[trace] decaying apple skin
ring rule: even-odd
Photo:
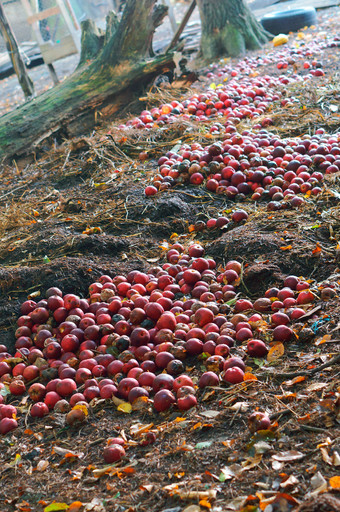
[[[269,428],[271,424],[271,421],[267,413],[258,411],[255,411],[249,416],[248,421],[248,425],[250,432],[254,433],[259,430],[265,430]]]

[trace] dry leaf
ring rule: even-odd
[[[302,382],[307,379],[306,378],[305,376],[298,376],[293,379],[288,381],[283,382],[286,386],[290,386],[289,387],[301,382]]]
[[[292,450],[290,451],[282,452],[278,454],[272,456],[272,460],[273,459],[280,462],[287,462],[304,459],[305,455],[304,454],[298,451]]]
[[[191,505],[187,506],[184,510],[183,508],[182,512],[200,512],[201,510],[201,508],[197,505]]]
[[[267,360],[268,362],[272,362],[278,359],[284,355],[285,349],[284,350],[284,345],[281,343],[277,343],[273,346],[272,346],[267,355]]]
[[[324,462],[330,465],[332,465],[332,458],[330,457],[326,447],[322,446],[321,448],[320,446],[321,455],[322,453],[322,458]]]
[[[338,452],[336,451],[334,451],[332,458],[332,464],[337,467],[338,466],[340,466],[340,457]]]
[[[198,491],[180,492],[178,493],[181,499],[197,499],[201,500],[205,499],[209,499],[213,500],[216,499],[217,491],[213,489],[206,491]]]
[[[217,417],[217,416],[221,414],[221,411],[212,410],[208,410],[203,412],[202,413],[201,411],[200,416],[203,416],[209,419],[213,419]]]
[[[117,410],[125,413],[130,414],[132,411],[132,406],[129,402],[125,402],[118,405]]]
[[[325,479],[320,472],[317,472],[311,479],[311,485],[314,491],[315,490],[322,490],[327,489],[327,483]]]
[[[276,471],[278,471],[282,469],[283,465],[283,463],[275,460],[273,461],[272,462],[272,468]]]
[[[235,477],[236,476],[235,473],[230,467],[227,466],[221,469],[221,473],[219,477],[219,481],[222,482],[229,480]]]
[[[45,471],[49,465],[49,462],[46,460],[40,460],[38,464],[37,465],[37,471]]]
[[[299,480],[293,475],[292,475],[283,482],[280,485],[281,488],[285,489],[289,487],[292,487],[298,484],[299,484]]]
[[[246,402],[236,402],[236,403],[229,407],[228,409],[233,410],[231,411],[242,412],[246,412],[249,408],[250,407],[248,403]]]
[[[139,435],[143,433],[147,432],[155,425],[152,423],[146,424],[136,423],[130,427],[130,434],[133,435]]]
[[[144,490],[150,493],[154,489],[154,485],[148,484],[146,485],[141,485],[140,488],[142,490]]]
[[[327,383],[319,382],[312,384],[306,388],[306,391],[311,392],[315,391],[319,391],[327,387],[328,385]]]
[[[74,452],[68,449],[66,449],[56,446],[55,445],[52,449],[52,454],[57,453],[55,454],[61,455],[68,458],[74,457],[75,458],[81,458],[85,455],[84,454],[83,452]]]
[[[259,465],[262,459],[262,454],[257,454],[253,457],[251,457],[247,459],[241,463],[242,467],[242,471],[246,471],[250,470]]]
[[[76,502],[71,503],[69,507],[68,512],[79,512],[80,510],[83,506],[82,502],[78,501],[74,501]]]
[[[211,506],[210,502],[205,499],[202,500],[201,501],[200,499],[199,504],[202,506],[209,509],[211,508]]]

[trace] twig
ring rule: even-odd
[[[315,427],[306,425],[299,425],[300,428],[304,430],[319,433],[323,433],[327,432],[327,430],[322,428]]]
[[[324,369],[328,367],[332,366],[339,362],[340,362],[340,354],[338,354],[329,361],[323,364],[318,367],[308,371],[304,371],[288,373],[278,373],[274,375],[274,377],[293,378],[299,376],[309,376],[319,372]]]
[[[292,413],[292,410],[290,409],[283,409],[283,410],[276,412],[270,415],[270,420],[273,420],[280,417],[280,416],[287,415]]]

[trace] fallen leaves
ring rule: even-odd
[[[306,377],[304,376],[298,376],[290,380],[283,382],[283,384],[289,387],[294,386],[294,385],[304,381],[306,380]]]
[[[281,343],[277,343],[271,347],[267,355],[267,360],[268,362],[272,362],[277,360],[284,355],[285,351],[284,345]]]
[[[291,450],[289,451],[283,452],[273,455],[272,456],[272,460],[273,459],[280,462],[290,462],[300,460],[304,458],[305,454],[295,450]]]

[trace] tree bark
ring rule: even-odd
[[[205,61],[211,61],[217,58],[230,56],[235,57],[244,54],[246,50],[253,50],[258,49],[268,40],[270,36],[257,21],[244,0],[197,0],[199,10],[201,19],[202,29],[200,55]]]
[[[87,64],[80,67],[67,79],[61,84],[41,95],[31,102],[3,116],[0,121],[0,159],[9,159],[16,155],[26,153],[40,144],[44,139],[58,132],[65,137],[88,132],[94,127],[96,118],[111,115],[126,102],[131,94],[141,91],[142,87],[160,73],[162,69],[173,65],[171,54],[163,55],[153,59],[148,58],[154,30],[162,19],[159,9],[155,9],[156,0],[128,0],[120,24],[116,23],[116,16],[110,16],[104,38],[86,23],[89,38],[84,37],[82,54]],[[95,34],[95,50],[87,41],[92,40]],[[95,57],[95,51],[100,53],[91,63],[87,62]],[[166,13],[163,8],[163,18]],[[104,45],[100,51],[102,41]]]
[[[18,78],[19,83],[22,89],[26,99],[31,98],[34,94],[34,87],[33,83],[28,75],[25,65],[20,54],[17,42],[14,34],[8,21],[0,1],[0,29],[6,42],[6,46],[15,72]]]

